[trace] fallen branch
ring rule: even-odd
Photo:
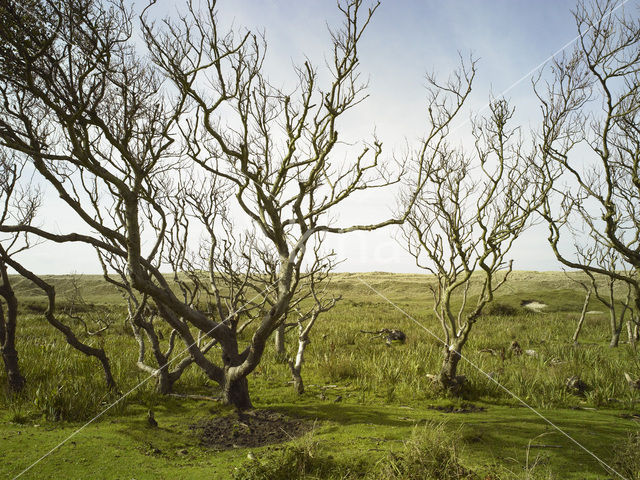
[[[218,402],[221,400],[221,397],[213,397],[201,395],[181,394],[174,393],[170,393],[169,395],[174,397],[191,399],[196,400],[202,400]]]

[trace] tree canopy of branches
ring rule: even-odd
[[[637,275],[640,264],[640,136],[640,22],[612,0],[579,1],[574,14],[579,36],[575,50],[555,62],[552,69],[553,77],[549,82],[536,81],[536,91],[542,107],[542,127],[538,138],[540,163],[547,167],[540,170],[540,182],[556,184],[540,210],[549,225],[549,241],[558,260],[567,267],[604,275],[627,284],[633,293],[636,312],[640,306],[640,280]],[[605,261],[595,261],[590,252],[605,252]],[[573,252],[563,247],[569,239],[576,247]],[[614,326],[612,344],[617,344],[618,328]],[[558,169],[563,175],[555,179]]]
[[[52,242],[82,242],[97,249],[107,278],[121,288],[131,301],[130,317],[139,334],[142,328],[152,346],[154,333],[148,315],[150,311],[173,331],[169,340],[181,339],[192,362],[221,387],[224,401],[240,408],[251,407],[247,378],[261,360],[267,339],[304,296],[313,295],[304,278],[327,270],[328,262],[313,262],[312,272],[304,269],[308,242],[328,234],[374,229],[403,222],[406,212],[373,224],[339,225],[335,216],[350,197],[364,190],[382,188],[398,183],[404,172],[404,165],[391,166],[382,160],[382,145],[376,138],[355,150],[338,141],[338,119],[366,98],[366,85],[359,77],[358,44],[378,5],[365,8],[361,0],[339,2],[344,24],[331,31],[327,81],[309,61],[295,68],[298,84],[289,92],[271,85],[263,69],[267,40],[248,31],[220,29],[214,0],[197,7],[188,1],[185,15],[154,24],[146,12],[139,18],[148,55],[141,55],[134,37],[136,19],[123,3],[100,0],[33,0],[30,16],[19,3],[5,3],[0,10],[3,23],[12,27],[1,31],[0,86],[0,141],[3,146],[28,158],[33,169],[87,227],[83,232],[56,233],[46,228],[22,224],[2,224],[0,232],[27,233]],[[245,236],[226,215],[224,191],[256,231]],[[158,345],[152,347],[157,363],[151,371],[166,369],[174,346],[171,342],[163,353]],[[255,318],[250,339],[242,346],[238,334],[243,319]],[[273,285],[265,285],[266,259],[275,259]],[[195,246],[189,229],[198,224],[205,240]],[[161,266],[169,264],[175,275],[171,280],[161,273]],[[141,336],[139,367],[147,367]],[[221,359],[211,359],[212,341]],[[406,211],[416,196],[410,194]]]
[[[456,375],[461,353],[474,324],[480,317],[486,305],[493,300],[494,294],[506,281],[512,268],[507,256],[515,240],[530,223],[530,217],[544,194],[533,181],[535,168],[531,154],[525,152],[519,129],[511,126],[514,111],[505,99],[495,99],[490,104],[490,116],[472,120],[472,130],[475,142],[475,152],[466,152],[461,148],[452,146],[449,138],[451,121],[458,115],[471,90],[477,64],[473,60],[442,85],[429,76],[429,112],[432,125],[419,151],[415,153],[424,167],[425,182],[403,229],[409,252],[415,257],[417,265],[433,274],[436,280],[430,287],[434,301],[433,310],[442,327],[444,348],[443,364],[437,379],[444,388],[455,390],[462,386],[463,378]]]

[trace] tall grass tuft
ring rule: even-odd
[[[617,446],[615,450],[617,452],[613,464],[614,468],[622,475],[629,480],[640,480],[640,430],[628,435],[627,441],[622,444]]]
[[[370,478],[382,479],[411,480],[457,480],[477,478],[475,474],[460,464],[456,432],[447,432],[443,423],[428,423],[415,428],[410,439],[405,442],[403,448],[400,452],[390,453],[387,458],[378,463],[378,470]]]

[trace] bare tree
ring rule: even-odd
[[[574,13],[579,37],[575,50],[553,63],[553,79],[546,83],[539,79],[536,83],[536,91],[542,107],[542,126],[538,139],[540,164],[547,167],[539,171],[540,181],[547,184],[555,181],[550,171],[560,169],[564,175],[556,180],[553,192],[543,204],[541,211],[549,226],[549,241],[558,260],[566,266],[626,283],[631,290],[636,312],[640,306],[640,280],[637,273],[640,266],[640,214],[638,210],[640,194],[640,130],[640,23],[624,8],[618,8],[617,2],[610,0],[579,1]],[[585,262],[578,249],[571,251],[563,247],[568,238],[585,250],[601,244],[618,258],[615,263]],[[612,345],[616,341],[618,327],[612,324]]]
[[[24,266],[15,256],[29,249],[32,245],[29,234],[11,233],[4,241],[0,240],[0,274],[3,282],[0,288],[0,294],[7,303],[7,317],[6,324],[3,316],[0,330],[3,356],[9,379],[10,386],[15,390],[19,390],[24,386],[25,380],[19,372],[17,352],[15,348],[15,334],[18,312],[18,301],[12,288],[8,273],[9,267],[42,290],[47,297],[47,308],[44,315],[49,324],[64,335],[68,344],[85,355],[94,357],[101,363],[108,388],[116,390],[116,384],[112,374],[110,364],[104,349],[90,346],[80,340],[71,327],[60,321],[56,315],[56,294],[53,286]],[[31,188],[25,188],[18,183],[26,164],[20,155],[12,155],[3,150],[0,160],[3,172],[0,196],[3,208],[0,218],[0,225],[15,224],[27,229],[31,228],[41,201],[40,190]],[[14,227],[10,231],[17,232]]]
[[[12,68],[0,70],[0,143],[27,156],[38,173],[86,225],[88,233],[54,233],[42,226],[2,225],[0,232],[27,232],[55,242],[83,242],[126,263],[126,278],[137,295],[152,300],[162,319],[180,338],[193,362],[222,388],[223,400],[240,408],[251,407],[247,377],[260,362],[266,343],[292,306],[301,280],[307,243],[317,234],[370,230],[402,222],[406,213],[373,224],[338,226],[336,215],[348,199],[362,190],[388,187],[402,179],[403,165],[391,168],[381,160],[382,146],[377,139],[355,151],[338,140],[337,120],[366,97],[365,86],[359,79],[357,45],[377,6],[363,12],[361,0],[349,0],[338,5],[345,18],[342,27],[332,32],[328,79],[322,87],[317,70],[308,62],[296,69],[298,87],[288,93],[271,86],[262,69],[265,41],[249,32],[219,31],[214,1],[199,11],[189,2],[185,16],[157,27],[142,18],[143,29],[153,64],[142,59],[132,42],[133,17],[123,4],[97,0],[34,0],[33,12],[48,12],[28,21],[18,5],[11,3],[0,12],[11,29],[0,32],[2,62]],[[181,211],[190,201],[183,188],[167,189],[173,174],[185,170],[195,179],[225,180],[231,187],[240,213],[255,226],[261,238],[277,256],[278,266],[272,302],[261,314],[245,347],[238,344],[239,315],[253,306],[249,282],[225,309],[218,300],[210,310],[200,305],[201,278],[186,266],[190,258],[174,237],[178,218],[190,218]],[[172,258],[172,248],[180,260],[173,266],[180,289],[177,293],[161,271],[162,262]],[[216,299],[217,268],[225,260],[217,257],[207,268],[210,294]],[[212,340],[219,347],[220,361],[211,360],[206,350]],[[242,286],[244,272],[240,269],[232,273]],[[180,274],[190,271],[195,275],[182,282]],[[165,78],[173,85],[163,87]]]
[[[572,337],[572,341],[575,346],[579,345],[578,344],[578,339],[585,321],[590,300],[593,293],[594,286],[592,282],[586,282],[581,279],[575,278],[570,275],[565,271],[565,275],[573,282],[578,284],[585,292],[585,298],[583,302],[583,305],[580,316],[577,323],[576,328]]]
[[[186,152],[195,166],[215,176],[224,178],[233,186],[235,198],[241,210],[256,226],[278,256],[275,302],[262,318],[247,348],[239,353],[234,341],[220,340],[225,366],[224,389],[238,389],[246,399],[246,375],[255,369],[263,353],[265,342],[284,320],[299,285],[306,246],[310,238],[318,232],[343,233],[358,230],[370,230],[401,222],[403,218],[394,218],[370,225],[336,226],[330,215],[353,194],[365,189],[382,188],[399,181],[400,175],[393,176],[380,161],[381,145],[377,140],[354,154],[355,160],[341,164],[332,159],[338,152],[337,119],[364,99],[364,85],[359,81],[357,45],[377,6],[370,9],[361,21],[361,0],[353,0],[339,4],[345,20],[342,28],[332,32],[332,58],[329,63],[331,80],[324,88],[318,85],[318,74],[309,61],[297,69],[298,87],[288,93],[271,85],[262,70],[265,48],[264,39],[247,32],[238,36],[219,32],[214,2],[209,2],[201,12],[192,7],[177,22],[165,21],[162,31],[145,22],[147,43],[156,63],[184,96],[188,98],[194,114],[189,121],[180,124]]]
[[[311,342],[311,332],[319,316],[333,308],[340,299],[340,297],[331,297],[326,294],[326,290],[328,283],[327,275],[329,270],[319,272],[315,272],[308,276],[308,288],[313,300],[312,306],[304,313],[298,308],[295,309],[298,316],[296,324],[298,336],[297,348],[295,356],[289,358],[287,362],[292,376],[294,390],[299,394],[304,393],[304,382],[302,376],[302,368],[304,364],[305,352],[307,347]]]
[[[618,306],[615,288],[620,283],[618,279],[610,275],[604,276],[605,282],[604,288],[606,292],[602,292],[602,286],[597,284],[600,276],[595,274],[586,268],[585,272],[590,279],[591,289],[597,298],[607,309],[609,313],[610,337],[610,348],[618,347],[620,337],[627,313],[633,318],[633,291],[630,284],[626,283],[626,295]],[[616,251],[609,247],[597,243],[588,249],[588,254],[581,246],[576,246],[577,255],[583,265],[589,266],[594,265],[606,271],[621,272],[621,264],[619,256]],[[631,272],[623,272],[628,276],[632,276]]]
[[[494,293],[507,281],[512,265],[507,256],[515,240],[530,223],[531,214],[543,192],[532,182],[533,170],[530,156],[524,152],[518,129],[510,126],[513,110],[505,100],[493,100],[490,105],[490,116],[473,120],[474,153],[452,148],[447,141],[448,130],[446,126],[437,131],[443,121],[453,117],[469,94],[476,64],[472,63],[443,85],[430,78],[430,101],[428,110],[432,116],[432,128],[418,154],[429,159],[424,163],[427,180],[403,231],[409,251],[416,259],[417,265],[433,274],[436,280],[430,287],[434,301],[433,311],[441,325],[445,343],[443,363],[437,379],[444,388],[458,390],[465,378],[456,376],[461,352],[484,309],[494,298]],[[451,96],[448,104],[440,100],[447,93]],[[433,111],[439,111],[441,116],[433,119]]]
[[[9,258],[29,248],[28,238],[22,238],[18,235],[11,235],[0,239],[0,296],[4,302],[0,302],[0,349],[5,367],[9,390],[15,392],[19,392],[24,388],[25,379],[20,370],[16,345],[16,331],[18,319],[18,301],[9,274],[9,267],[5,259]],[[0,153],[0,201],[2,205],[0,212],[0,225],[14,221],[25,223],[30,223],[36,210],[39,199],[38,195],[17,191],[19,179],[24,168],[24,162],[19,162],[15,156],[3,149]],[[20,212],[25,215],[16,216],[16,212]],[[30,206],[30,208],[19,208],[24,205]]]
[[[172,329],[165,345],[163,335],[158,328],[158,322],[164,323],[161,318],[163,310],[154,305],[148,296],[138,294],[131,285],[126,274],[126,266],[120,257],[106,254],[98,250],[98,255],[103,271],[103,276],[107,282],[115,286],[121,293],[127,305],[128,311],[127,321],[138,344],[138,357],[136,363],[137,367],[156,378],[157,382],[157,392],[161,394],[167,394],[171,392],[175,383],[193,362],[193,357],[189,355],[182,358],[176,365],[171,365],[179,359],[173,356],[179,331]],[[153,363],[147,358],[147,351],[150,346]],[[212,343],[204,352],[211,348]]]

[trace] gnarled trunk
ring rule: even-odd
[[[457,375],[457,369],[461,356],[462,349],[466,343],[470,332],[477,316],[472,317],[474,318],[469,318],[461,327],[454,339],[444,348],[444,358],[438,379],[442,387],[454,393],[459,393],[465,378]]]
[[[229,342],[221,344],[222,350],[223,371],[221,380],[219,383],[222,389],[222,400],[223,404],[232,406],[241,411],[253,408],[249,393],[249,388],[247,374],[239,371],[237,367],[243,363],[245,357],[238,352],[237,339],[233,335]]]
[[[629,343],[632,347],[633,348],[635,349],[637,340],[636,333],[638,333],[634,331],[634,326],[635,326],[637,330],[637,327],[632,320],[627,320],[626,324],[627,328],[627,332]]]
[[[617,330],[613,332],[612,333],[612,334],[610,342],[609,347],[614,348],[618,347],[619,344],[620,332],[621,331]]]
[[[17,350],[15,344],[15,336],[17,324],[18,307],[18,303],[13,290],[9,282],[8,274],[6,265],[3,262],[0,267],[3,282],[0,288],[0,294],[5,300],[7,304],[7,312],[6,319],[0,304],[0,349],[5,367],[8,382],[9,390],[13,392],[19,392],[23,389],[26,382],[20,371]]]
[[[108,388],[112,390],[117,390],[117,386],[112,374],[110,364],[107,356],[105,352],[102,348],[94,348],[84,343],[77,338],[72,329],[58,320],[55,314],[56,302],[56,297],[55,288],[40,277],[29,270],[17,262],[10,258],[4,258],[4,261],[21,275],[32,282],[42,290],[46,294],[48,301],[48,305],[44,315],[47,322],[63,334],[68,344],[77,350],[88,356],[91,356],[99,360],[103,369],[106,383]]]
[[[439,377],[440,384],[445,388],[449,390],[455,390],[460,386],[457,377],[457,367],[461,357],[459,353],[459,346],[454,349],[447,348],[444,354],[444,358],[440,372]]]
[[[222,402],[226,405],[231,405],[240,410],[248,410],[253,408],[249,393],[248,379],[245,376],[234,380],[231,375],[230,376],[226,370],[224,381],[222,387]]]
[[[18,355],[14,348],[14,351],[9,351],[5,348],[3,348],[2,354],[8,381],[9,390],[16,393],[20,392],[25,387],[26,381],[19,368],[18,359]]]

